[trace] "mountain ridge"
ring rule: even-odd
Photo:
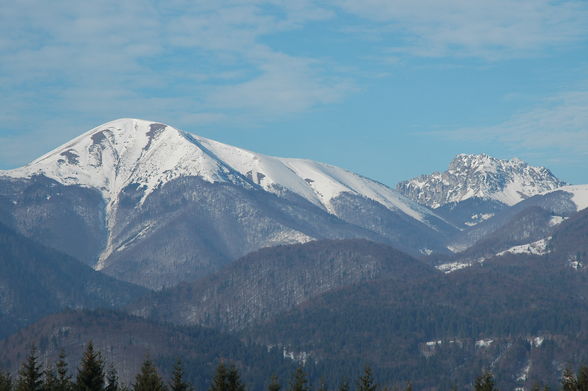
[[[200,277],[245,254],[263,247],[322,239],[364,238],[389,244],[413,255],[432,252],[449,252],[444,244],[445,237],[458,229],[435,213],[382,184],[338,167],[308,160],[267,156],[188,133],[160,123],[133,119],[120,119],[98,126],[23,167],[0,172],[0,196],[0,221],[42,221],[37,238],[49,245],[56,226],[67,227],[70,223],[66,214],[83,221],[78,225],[85,232],[98,225],[100,229],[87,239],[98,251],[94,253],[77,249],[69,254],[82,256],[85,263],[118,278],[155,289]],[[94,200],[83,203],[85,207],[64,202],[62,194],[83,190]],[[61,200],[60,217],[50,221],[42,219],[52,202]],[[23,190],[34,187],[37,195],[34,199],[22,199]],[[92,222],[82,217],[96,214]],[[94,199],[100,193],[104,203]],[[66,243],[57,250],[69,250]],[[31,229],[18,231],[27,235]]]
[[[567,184],[555,177],[548,168],[532,166],[517,158],[506,160],[498,159],[485,154],[458,154],[450,163],[446,171],[423,175],[398,183],[396,189],[401,193],[417,202],[435,209],[450,203],[458,203],[471,198],[479,198],[498,201],[506,205],[511,206],[531,196],[554,190]]]
[[[331,200],[343,192],[355,193],[377,201],[389,208],[399,210],[421,221],[430,212],[400,195],[395,191],[380,183],[338,167],[306,159],[280,158],[261,154],[208,139],[157,122],[128,118],[123,118],[98,126],[44,155],[23,167],[10,170],[0,170],[0,174],[12,177],[29,177],[34,174],[42,174],[67,185],[76,184],[99,189],[111,203],[126,185],[137,183],[145,188],[143,200],[156,188],[176,178],[184,176],[198,176],[210,182],[228,182],[248,187],[256,185],[267,191],[280,194],[279,187],[292,192],[332,213]],[[89,175],[84,170],[94,171]]]

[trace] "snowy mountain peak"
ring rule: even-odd
[[[403,195],[429,207],[436,208],[452,202],[459,202],[474,197],[497,200],[507,205],[513,205],[528,197],[564,186],[566,184],[557,178],[545,167],[534,167],[517,158],[502,160],[483,154],[459,154],[452,160],[447,171],[441,173],[437,172],[430,175],[423,175],[413,179],[399,183],[396,188]]]
[[[174,179],[185,176],[196,176],[213,183],[230,183],[248,188],[259,188],[278,195],[291,192],[334,214],[331,201],[342,193],[349,193],[373,200],[392,210],[399,211],[424,222],[431,212],[384,185],[338,167],[308,160],[271,157],[190,134],[160,123],[136,119],[119,119],[97,127],[36,160],[24,167],[8,171],[0,171],[0,176],[25,177],[44,175],[66,185],[80,185],[98,189],[111,206],[117,202],[118,196],[127,185],[136,184],[143,190],[143,199],[160,186]]]
[[[119,119],[97,127],[43,156],[22,168],[5,172],[7,176],[26,177],[42,174],[66,185],[80,185],[99,189],[107,201],[114,202],[122,189],[133,182],[144,187],[145,197],[161,184],[183,175],[191,175],[200,176],[211,182],[233,180],[239,180],[220,162],[208,154],[187,134],[164,124],[136,119]]]

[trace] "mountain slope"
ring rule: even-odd
[[[29,177],[34,174],[41,174],[67,185],[81,185],[98,189],[103,193],[105,198],[112,203],[126,186],[135,184],[144,189],[142,201],[157,188],[174,179],[187,176],[197,176],[208,182],[237,184],[247,188],[259,186],[268,191],[279,194],[287,190],[329,211],[332,199],[343,193],[355,194],[378,202],[391,209],[399,210],[421,221],[434,215],[403,197],[393,190],[381,184],[337,167],[308,160],[277,158],[259,154],[180,131],[164,124],[132,119],[121,119],[97,127],[38,159],[22,168],[2,173],[13,177]]]
[[[0,172],[0,220],[22,233],[79,258],[97,269],[122,279],[154,288],[173,285],[180,281],[197,278],[216,270],[224,264],[259,248],[281,244],[300,243],[315,239],[360,237],[388,243],[410,253],[447,252],[444,243],[455,228],[432,212],[383,185],[345,170],[325,164],[306,160],[270,157],[223,144],[184,132],[163,124],[131,119],[122,119],[99,126],[22,168]],[[80,232],[88,232],[84,240],[92,244],[84,251],[64,241],[54,240],[55,232],[65,238],[62,227],[78,227]],[[53,220],[42,220],[42,233],[20,226],[20,221],[38,221],[51,206],[45,200],[61,205],[59,211],[67,211]],[[20,189],[37,186],[38,200],[29,202],[20,199]],[[75,191],[84,194],[81,201],[66,199],[65,195]],[[75,226],[69,219],[83,221]]]
[[[352,363],[370,363],[385,382],[399,384],[409,381],[418,389],[455,384],[466,389],[482,370],[492,368],[502,390],[529,386],[538,381],[557,386],[562,367],[570,364],[577,365],[588,358],[582,344],[588,337],[584,331],[588,321],[586,306],[588,274],[574,270],[545,256],[510,255],[497,258],[495,262],[476,266],[443,276],[435,275],[421,280],[379,280],[359,284],[326,293],[275,317],[271,321],[248,328],[242,332],[243,336],[268,345],[279,344],[295,354],[305,352],[308,358],[322,363],[326,370],[336,372]],[[526,377],[516,376],[529,364],[531,368]]]
[[[387,246],[363,240],[338,240],[334,241],[319,241],[303,244],[268,248],[249,254],[209,277],[153,294],[132,305],[131,310],[134,314],[181,324],[196,324],[232,330],[238,329],[273,318],[274,316],[325,292],[360,283],[384,278],[407,281],[437,274],[434,269],[401,252]]]
[[[513,205],[533,195],[552,190],[565,185],[565,183],[556,178],[549,170],[543,167],[533,167],[518,159],[506,160],[501,160],[485,155],[476,155],[460,154],[451,162],[447,171],[441,173],[437,172],[430,175],[425,175],[397,184],[397,190],[407,197],[432,208],[437,208],[450,203],[457,203],[472,198],[479,198],[489,200],[495,200],[507,205]]]
[[[145,289],[113,279],[93,270],[70,257],[38,244],[0,224],[0,296],[0,337],[5,336],[20,327],[36,320],[45,315],[68,308],[91,308],[102,307],[111,308],[121,306],[147,292]]]
[[[448,241],[448,247],[457,252],[463,251],[483,239],[496,233],[500,236],[500,231],[512,221],[517,219],[517,215],[524,214],[527,209],[540,208],[553,217],[552,219],[545,220],[543,225],[537,225],[537,232],[534,233],[530,232],[529,237],[541,235],[552,230],[557,223],[577,213],[578,211],[588,207],[588,186],[584,185],[578,186],[565,186],[552,191],[547,192],[530,197],[510,207],[498,210],[487,219],[463,230]],[[457,204],[467,204],[471,200],[467,200]]]
[[[49,316],[24,329],[0,342],[0,370],[7,370],[16,375],[20,365],[29,352],[30,346],[36,344],[43,364],[53,364],[57,359],[61,348],[65,351],[70,372],[74,377],[86,344],[91,340],[96,349],[101,352],[107,366],[113,364],[117,370],[121,383],[129,385],[133,383],[143,361],[148,358],[154,362],[164,379],[169,379],[174,365],[178,359],[182,360],[185,372],[185,379],[201,390],[207,389],[214,373],[215,368],[221,360],[237,365],[246,383],[256,389],[262,389],[269,378],[274,374],[279,375],[284,379],[290,376],[296,365],[293,361],[284,358],[282,351],[274,350],[270,351],[264,346],[243,343],[236,337],[200,327],[183,328],[155,322],[119,313],[100,310],[102,311],[69,311]]]

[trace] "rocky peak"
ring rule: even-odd
[[[557,178],[545,167],[534,167],[517,158],[502,160],[483,154],[459,154],[451,162],[447,171],[424,175],[397,184],[397,190],[405,196],[430,207],[436,208],[452,202],[458,202],[475,197],[485,199],[492,199],[508,205],[513,205],[528,197],[566,185]]]

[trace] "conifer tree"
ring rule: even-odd
[[[228,374],[227,369],[223,362],[222,362],[217,366],[209,391],[228,391]]]
[[[227,387],[228,385],[227,391],[245,391],[245,387],[240,378],[240,375],[237,368],[236,369],[235,365],[231,365],[227,373]]]
[[[46,391],[59,391],[58,388],[56,373],[54,369],[52,368],[48,368],[44,371],[44,375],[43,390]]]
[[[490,372],[485,372],[485,373],[478,377],[475,382],[474,386],[474,390],[477,391],[497,391],[495,387],[495,384],[493,376]]]
[[[358,391],[375,391],[377,390],[377,386],[374,381],[371,368],[367,365],[364,370],[364,373],[359,379]]]
[[[323,378],[321,378],[319,383],[319,387],[318,391],[328,391],[328,388]]]
[[[9,373],[5,373],[1,371],[0,372],[0,391],[12,391],[12,379]]]
[[[279,382],[278,377],[275,375],[273,375],[268,386],[268,391],[279,391],[281,390],[281,386]]]
[[[42,373],[40,369],[40,365],[38,363],[38,352],[35,345],[33,345],[28,356],[27,356],[26,360],[22,365],[19,371],[19,377],[16,389],[18,391],[42,391]]]
[[[295,371],[295,372],[291,381],[289,391],[309,391],[309,389],[307,385],[308,381],[307,383],[306,375],[302,367],[298,367]]]
[[[105,391],[120,391],[118,376],[117,372],[112,362],[109,366],[106,376],[106,384]]]
[[[174,366],[170,386],[170,391],[191,391],[192,387],[184,381],[184,372],[182,364],[180,360],[177,360]]]
[[[81,361],[76,380],[76,384],[75,387],[77,391],[103,391],[105,386],[104,371],[104,363],[100,353],[95,351],[92,341],[90,341],[87,346]]]
[[[348,380],[344,379],[340,384],[338,390],[339,391],[350,391],[350,385]]]
[[[72,385],[71,375],[69,375],[68,366],[65,353],[62,349],[58,355],[58,360],[55,365],[56,371],[56,391],[73,391],[73,383]]]
[[[139,374],[137,375],[135,383],[133,386],[133,391],[164,391],[167,389],[156,369],[152,362],[148,359],[144,361]]]

